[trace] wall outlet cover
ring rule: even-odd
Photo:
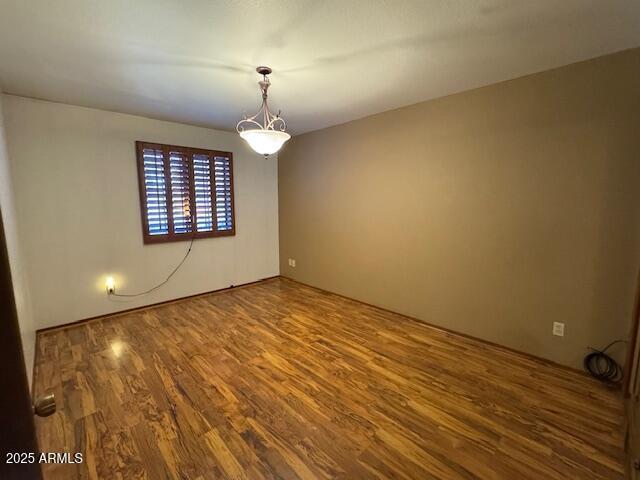
[[[565,324],[560,322],[554,322],[553,325],[553,335],[558,336],[564,336],[564,332]]]

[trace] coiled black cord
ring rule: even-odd
[[[622,382],[623,376],[623,368],[611,357],[605,353],[609,348],[618,343],[626,343],[626,340],[616,340],[605,347],[604,349],[600,350],[590,347],[592,352],[586,355],[583,362],[585,370],[590,373],[590,375],[599,380],[612,386],[617,386]]]

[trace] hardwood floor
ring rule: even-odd
[[[516,353],[442,331],[400,316],[282,279],[275,280],[40,334],[36,370],[35,393],[55,391],[59,413],[36,421],[41,451],[83,452],[83,464],[44,465],[45,478],[174,479],[252,478],[537,479],[623,479],[622,401],[617,394],[582,375]]]

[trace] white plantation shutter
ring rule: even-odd
[[[234,229],[232,183],[232,177],[231,162],[229,157],[216,156],[214,162],[215,200],[217,231],[231,231]]]
[[[142,217],[143,223],[143,238],[146,243],[173,241],[214,236],[235,235],[235,227],[233,197],[233,165],[231,153],[137,142]]]

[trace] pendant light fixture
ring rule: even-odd
[[[260,154],[267,156],[277,152],[287,140],[291,137],[286,131],[286,124],[279,111],[276,116],[270,112],[267,102],[267,93],[270,83],[268,75],[273,72],[271,68],[264,66],[256,67],[256,71],[264,77],[259,83],[262,96],[262,105],[259,111],[255,115],[248,117],[246,116],[237,124],[236,129],[239,134],[250,146],[255,151]]]

